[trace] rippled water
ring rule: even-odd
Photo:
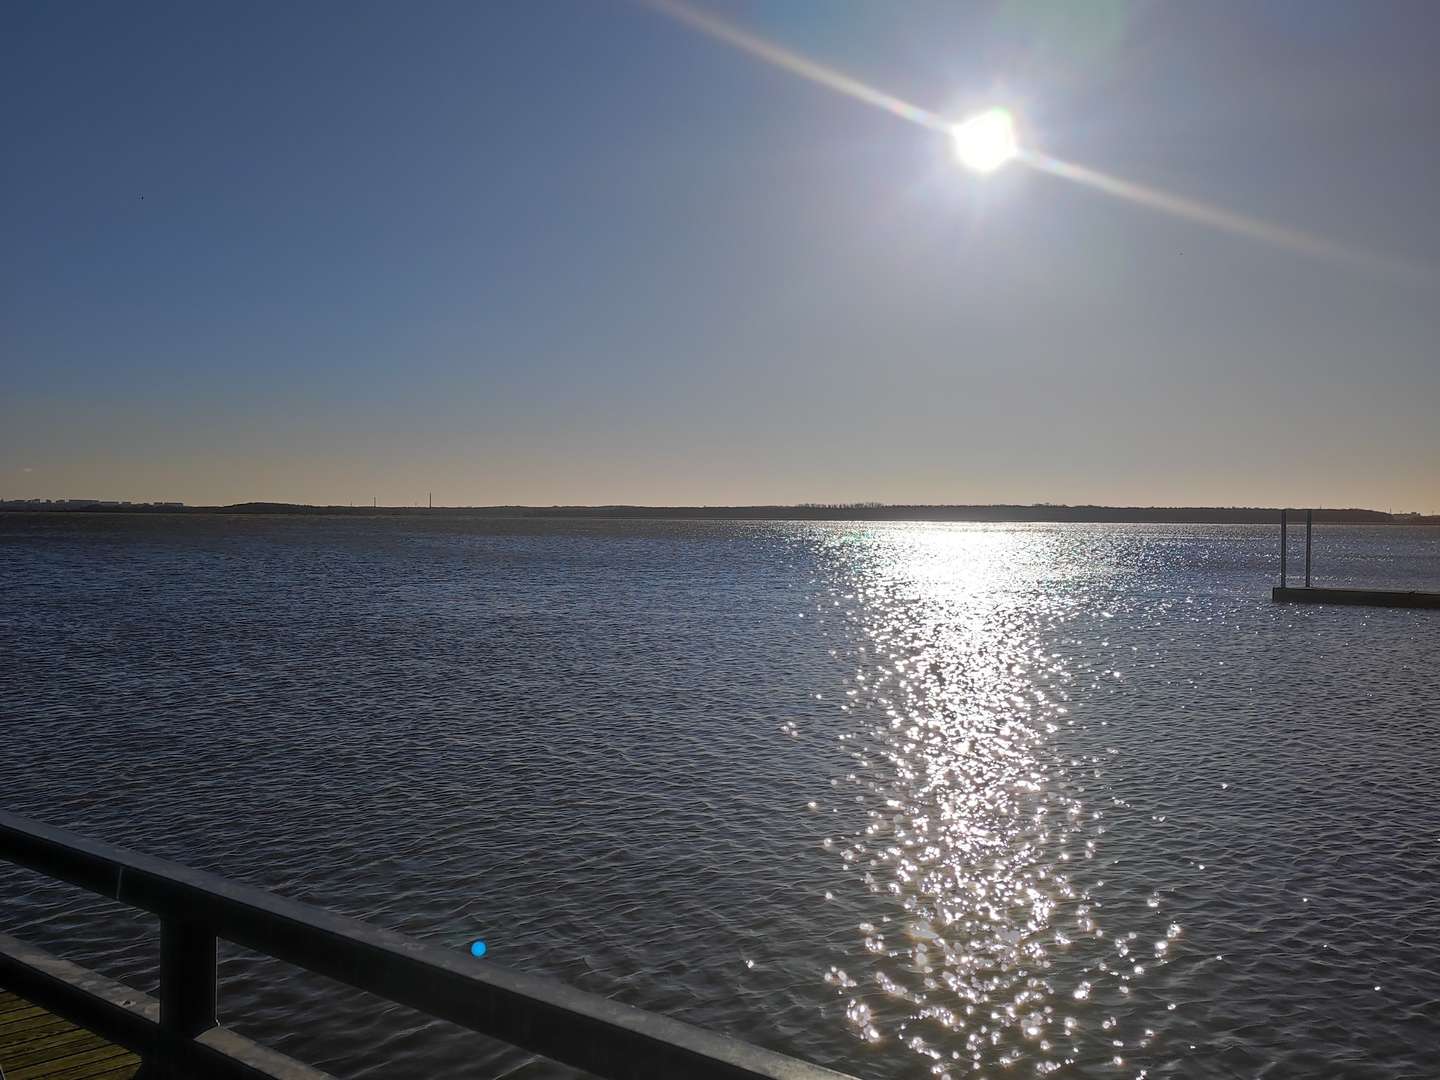
[[[1271,605],[1275,530],[1256,527],[589,522],[0,515],[0,759],[5,807],[400,929],[455,950],[484,936],[491,961],[533,971],[866,1076],[1434,1076],[1440,1055],[1440,612]],[[298,1057],[353,1076],[490,1075],[525,1055],[226,946],[221,1001],[224,1022]],[[0,874],[0,926],[150,989],[157,947],[152,922],[67,888],[10,870]],[[1316,529],[1317,583],[1440,588],[1440,529]]]

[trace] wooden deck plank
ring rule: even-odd
[[[0,1000],[0,1065],[7,1080],[129,1080],[141,1066],[140,1058],[134,1053],[45,1010],[6,990]]]
[[[3,1060],[7,1072],[87,1050],[97,1049],[111,1044],[94,1034],[80,1029],[76,1029],[42,1037],[7,1052]]]
[[[26,1003],[23,1008],[14,1008],[7,1012],[0,1012],[0,1028],[23,1027],[26,1021],[32,1021],[46,1010]]]
[[[34,1004],[27,1000],[11,994],[11,999],[0,1006],[0,1016],[5,1016],[13,1013],[20,1012],[35,1008]]]
[[[115,1069],[108,1071],[89,1074],[84,1080],[132,1080],[139,1067],[138,1062],[132,1062]]]
[[[23,1029],[43,1019],[47,1014],[44,1010],[37,1007],[32,1006],[25,1009],[15,1010],[0,1017],[0,1031]]]
[[[74,1030],[77,1026],[63,1018],[49,1014],[43,1013],[37,1016],[29,1018],[26,1023],[13,1025],[0,1035],[0,1045],[6,1045],[17,1042],[27,1041],[42,1034],[57,1030]]]
[[[118,1074],[132,1078],[140,1068],[140,1060],[133,1055],[124,1052],[119,1047],[112,1047],[108,1056],[93,1055],[88,1057],[80,1056],[84,1059],[59,1070],[27,1075],[7,1073],[7,1080],[41,1080],[93,1080],[97,1076]]]
[[[67,1023],[64,1019],[37,1006],[30,1006],[24,1010],[19,1010],[0,1019],[0,1031],[22,1031],[38,1025],[57,1020]]]
[[[45,1010],[32,1006],[26,1009],[17,1010],[0,1018],[0,1032],[13,1027],[16,1028],[34,1021],[36,1017],[42,1017],[46,1015]]]
[[[75,1029],[74,1025],[58,1017],[41,1018],[32,1026],[23,1026],[8,1034],[0,1034],[0,1062],[4,1061],[4,1056],[8,1049],[51,1034]]]
[[[118,1046],[106,1044],[97,1048],[15,1070],[6,1069],[6,1080],[78,1080],[92,1076],[98,1072],[115,1067],[121,1063],[119,1059],[130,1058],[135,1060],[138,1067],[138,1058]]]

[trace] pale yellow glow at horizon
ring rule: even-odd
[[[955,156],[963,166],[980,173],[992,173],[1020,155],[1012,114],[1001,108],[992,108],[969,118],[953,127],[951,132]]]

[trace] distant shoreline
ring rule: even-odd
[[[1276,524],[1281,508],[1231,507],[1133,507],[993,504],[987,505],[857,505],[643,506],[621,505],[608,506],[360,507],[257,502],[218,506],[67,506],[0,502],[0,512],[41,514],[254,515],[385,517],[453,517],[501,519],[535,519],[558,518],[603,519],[829,521],[876,521],[1037,523]],[[1323,524],[1440,525],[1440,516],[1390,513],[1358,508],[1314,510],[1314,522]],[[1291,510],[1291,525],[1303,525],[1304,511]]]

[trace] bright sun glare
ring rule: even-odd
[[[993,108],[969,118],[953,127],[952,134],[955,155],[958,161],[968,168],[981,173],[992,173],[1019,154],[1012,115],[1006,109]]]

